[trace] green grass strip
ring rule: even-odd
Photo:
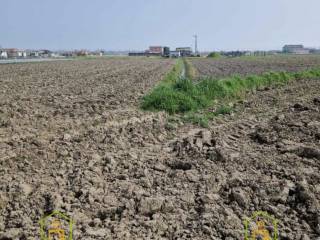
[[[190,61],[186,58],[184,58],[183,61],[185,66],[186,72],[186,78],[192,79],[196,79],[197,77],[197,71]]]
[[[144,110],[159,111],[165,111],[170,114],[194,112],[208,107],[214,105],[214,103],[222,103],[226,101],[242,98],[245,96],[248,91],[253,91],[259,88],[284,85],[291,81],[301,79],[305,79],[320,78],[320,69],[307,70],[295,73],[281,72],[270,72],[259,75],[253,75],[245,77],[234,76],[219,80],[210,78],[202,79],[196,83],[194,83],[189,79],[180,79],[179,77],[180,71],[183,66],[182,60],[178,60],[178,62],[174,68],[158,86],[153,89],[150,93],[143,97],[142,102],[142,107]]]

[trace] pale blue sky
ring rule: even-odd
[[[320,47],[320,0],[176,0],[37,0],[0,0],[0,45],[4,47],[60,49],[96,49],[100,48],[110,50],[141,50],[146,48],[150,45],[167,45],[171,47],[184,46],[193,46],[193,36],[196,32],[199,36],[199,50],[272,49],[279,49],[286,43],[300,43],[312,47]]]

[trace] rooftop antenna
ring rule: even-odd
[[[192,36],[195,38],[195,53],[197,56],[198,52],[198,41],[197,43],[198,39],[198,36],[196,35]]]

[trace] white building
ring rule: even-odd
[[[286,45],[283,47],[283,51],[284,53],[295,54],[308,54],[310,53],[310,49],[306,48],[302,45]]]
[[[26,51],[13,48],[9,49],[5,49],[7,53],[9,59],[10,58],[25,58],[27,57],[27,53]]]
[[[181,55],[180,51],[170,51],[170,57],[173,58],[179,58]]]
[[[34,51],[32,50],[28,52],[28,56],[31,57],[39,57],[39,52],[38,51]]]
[[[0,49],[0,59],[7,59],[8,57],[7,51],[3,49]]]

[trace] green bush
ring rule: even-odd
[[[217,58],[221,57],[221,54],[217,52],[213,52],[209,53],[210,54],[206,57],[209,58]]]

